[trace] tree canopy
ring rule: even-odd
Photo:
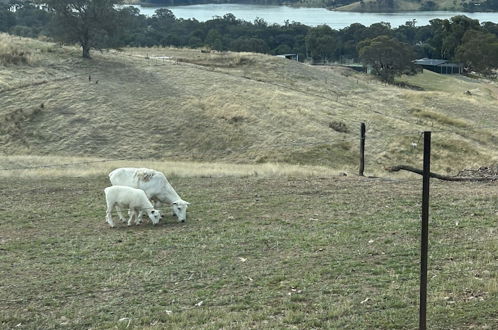
[[[378,53],[385,52],[385,58],[373,67],[375,72],[388,81],[392,80],[391,68],[396,70],[398,63],[389,63],[393,58],[387,49],[400,58],[424,57],[463,62],[469,70],[491,74],[497,67],[493,51],[495,43],[493,36],[498,38],[498,24],[491,22],[481,22],[464,16],[456,16],[450,19],[432,19],[429,25],[417,26],[415,21],[409,21],[394,29],[389,23],[381,22],[366,26],[356,23],[337,31],[326,25],[312,27],[296,22],[287,21],[283,24],[270,24],[259,18],[252,22],[241,20],[230,14],[200,22],[194,19],[178,19],[169,9],[161,8],[150,17],[143,15],[136,7],[116,6],[118,0],[25,0],[14,0],[15,10],[11,10],[9,6],[0,6],[0,30],[19,35],[33,37],[44,35],[65,42],[80,43],[85,57],[90,57],[90,49],[98,49],[127,46],[143,47],[162,46],[187,47],[204,47],[219,51],[239,51],[260,52],[274,55],[292,53],[299,54],[299,59],[315,63],[373,61],[376,47]]]
[[[90,58],[90,49],[95,48],[107,47],[111,46],[115,40],[115,35],[118,30],[116,4],[121,3],[121,0],[37,0],[39,4],[43,5],[54,14],[50,28],[53,36],[61,40],[68,42],[78,42],[82,48],[82,54],[84,58]]]
[[[393,38],[383,35],[372,39],[368,39],[363,41],[358,44],[358,51],[361,61],[365,64],[371,66],[374,74],[378,76],[384,81],[391,83],[394,82],[394,77],[401,74],[414,72],[415,68],[413,62],[415,55],[411,46],[404,44]]]
[[[488,75],[492,74],[493,69],[498,68],[498,39],[494,34],[473,30],[469,30],[463,37],[462,44],[456,49],[456,59],[464,64],[470,70],[483,73],[483,74]]]

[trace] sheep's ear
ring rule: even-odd
[[[192,203],[186,202],[186,205],[190,205]]]
[[[152,210],[151,213],[154,214],[155,212],[155,210]]]

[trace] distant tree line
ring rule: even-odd
[[[465,16],[456,16],[450,19],[432,19],[429,25],[417,26],[415,20],[393,29],[389,23],[379,22],[368,27],[357,23],[337,31],[326,25],[312,27],[296,22],[286,22],[282,24],[270,24],[259,18],[251,22],[237,19],[232,13],[203,22],[192,19],[177,19],[169,9],[158,9],[153,16],[147,17],[134,7],[115,7],[117,0],[46,0],[41,1],[12,1],[10,5],[0,5],[0,31],[27,37],[36,37],[43,35],[66,42],[80,43],[84,57],[90,57],[90,49],[109,48],[127,46],[143,47],[160,46],[188,47],[195,48],[203,47],[219,51],[241,51],[265,53],[273,55],[291,53],[298,54],[301,60],[317,63],[330,62],[362,62],[371,66],[374,72],[386,81],[393,80],[393,75],[412,71],[411,60],[423,57],[445,59],[464,63],[467,69],[490,75],[498,66],[498,24],[490,22],[481,23]]]

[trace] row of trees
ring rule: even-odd
[[[340,30],[335,30],[326,25],[311,27],[295,22],[287,22],[283,25],[269,24],[261,19],[249,22],[238,19],[230,13],[202,23],[193,19],[177,19],[169,9],[158,9],[152,17],[143,16],[136,7],[115,7],[119,0],[47,0],[27,1],[12,1],[11,6],[0,6],[0,31],[31,37],[45,35],[67,42],[77,43],[81,45],[84,57],[90,57],[90,49],[129,46],[147,47],[152,46],[203,47],[221,51],[246,51],[272,54],[297,53],[301,59],[313,62],[323,62],[360,61],[372,65],[374,72],[387,81],[392,80],[394,74],[412,70],[411,60],[418,57],[441,58],[465,63],[468,69],[488,74],[498,67],[498,24],[487,22],[482,24],[465,16],[457,16],[447,20],[435,19],[425,26],[417,26],[414,20],[394,29],[387,23],[377,23],[367,27],[357,23]]]

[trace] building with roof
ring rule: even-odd
[[[293,60],[299,61],[299,57],[298,54],[279,54],[281,55],[277,55],[275,56],[280,57]]]
[[[415,64],[420,66],[426,69],[437,73],[444,74],[459,74],[463,73],[463,64],[457,63],[451,63],[447,60],[439,59],[433,59],[424,58],[413,61]]]

